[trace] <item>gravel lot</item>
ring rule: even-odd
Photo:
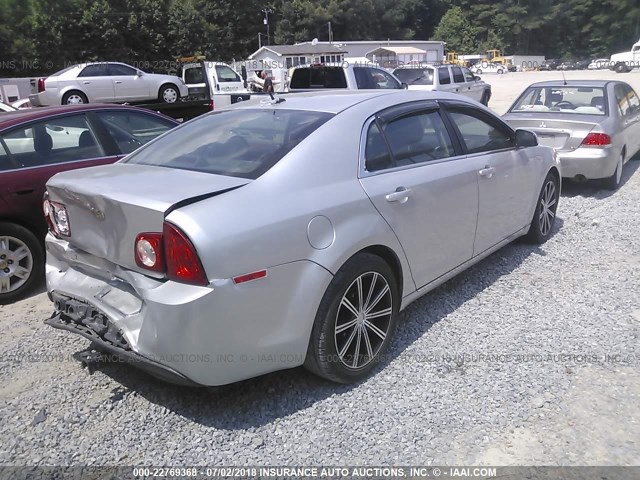
[[[322,464],[326,465],[411,464],[640,465],[640,288],[640,160],[628,163],[620,190],[612,194],[593,185],[565,184],[555,235],[542,248],[513,243],[410,306],[403,314],[389,360],[375,376],[357,386],[337,386],[318,379],[299,368],[217,389],[187,389],[164,384],[123,364],[107,364],[91,375],[70,357],[88,345],[84,339],[51,329],[42,323],[52,309],[43,293],[0,310],[0,442],[0,465],[148,464],[157,465]],[[493,85],[492,107],[502,113],[526,84],[560,75],[539,72],[483,77]],[[619,76],[606,72],[568,72],[567,77],[622,77],[640,91],[640,72]]]

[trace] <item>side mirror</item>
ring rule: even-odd
[[[527,130],[518,129],[515,133],[515,138],[516,146],[520,148],[537,146],[538,144],[537,136],[534,133]]]
[[[480,81],[481,79],[481,77],[477,75],[474,75],[474,80],[476,81]]]
[[[139,70],[137,70],[136,75],[139,77],[146,75],[145,74],[143,71]]]
[[[404,82],[402,82],[401,85],[403,89],[407,90],[408,88],[408,84]]]

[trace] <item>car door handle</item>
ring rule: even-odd
[[[398,202],[402,204],[407,202],[408,198],[412,195],[412,190],[404,187],[398,187],[395,192],[386,195],[385,199],[389,202]]]
[[[483,169],[479,170],[479,175],[489,178],[491,178],[495,170],[493,167],[487,166]]]
[[[115,83],[117,84],[121,84],[123,82],[121,81],[117,81],[116,79]]]
[[[91,83],[90,81],[83,81],[83,84],[87,85]]]
[[[34,188],[25,188],[17,190],[12,190],[11,192],[13,196],[17,196],[26,195],[32,194],[35,190]]]

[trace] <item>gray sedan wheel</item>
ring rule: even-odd
[[[88,103],[88,98],[81,92],[76,91],[67,92],[63,97],[62,102],[63,105],[73,105],[84,104]]]
[[[174,103],[178,101],[180,97],[179,91],[176,86],[170,85],[166,85],[161,88],[159,98],[162,102],[167,103]]]
[[[339,383],[352,383],[365,378],[377,364],[393,337],[399,309],[399,296],[396,278],[388,264],[376,255],[362,253],[353,257],[339,270],[326,291],[317,313],[310,340],[305,367],[320,376]]]
[[[555,222],[556,214],[560,192],[558,179],[553,173],[549,172],[546,177],[543,183],[529,231],[525,238],[529,243],[541,244],[547,241],[551,236]]]
[[[41,245],[32,232],[18,225],[6,223],[0,223],[0,304],[10,303],[22,297],[42,276],[44,257]]]

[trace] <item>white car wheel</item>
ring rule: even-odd
[[[164,86],[161,91],[161,98],[164,103],[175,103],[180,97],[179,93],[176,88],[177,87],[171,86]]]

